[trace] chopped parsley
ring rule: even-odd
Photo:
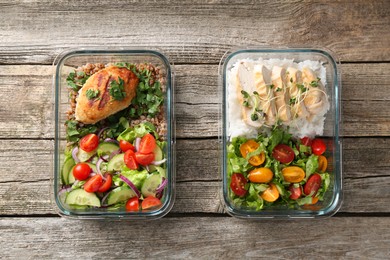
[[[85,74],[83,71],[79,71],[75,72],[76,71],[69,73],[68,77],[67,77],[66,81],[69,87],[75,91],[78,91],[85,83],[90,76]]]
[[[296,84],[296,85],[301,92],[302,93],[306,92],[307,90],[307,88],[302,84]]]
[[[294,98],[290,98],[289,102],[291,106],[292,105],[295,104],[297,101],[295,97]]]
[[[95,98],[99,96],[99,90],[88,89],[86,92],[86,96],[88,99],[89,100],[95,99]]]
[[[283,89],[278,87],[276,90],[276,92],[278,92],[283,91],[281,90]]]
[[[318,83],[319,85],[318,81],[314,80],[311,82],[310,81],[310,86],[314,87],[318,87]]]
[[[124,99],[126,95],[126,93],[124,90],[124,80],[119,77],[118,76],[118,81],[115,81],[115,80],[110,83],[110,87],[109,92],[113,99],[120,101]]]

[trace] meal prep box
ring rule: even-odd
[[[121,48],[80,48],[67,50],[59,55],[54,62],[55,70],[54,74],[53,85],[55,92],[55,102],[54,106],[55,118],[55,137],[54,170],[51,189],[54,207],[60,215],[80,219],[154,219],[159,218],[167,214],[173,206],[175,195],[175,131],[174,108],[174,75],[173,66],[165,55],[160,51],[138,48]],[[161,88],[164,89],[162,106],[166,127],[163,137],[167,143],[162,149],[165,158],[160,168],[163,169],[164,175],[162,179],[164,183],[164,189],[159,195],[161,202],[161,206],[150,210],[127,211],[123,205],[118,207],[103,207],[104,201],[102,207],[72,207],[65,202],[67,196],[72,189],[68,181],[63,182],[64,160],[66,159],[64,153],[67,143],[66,136],[66,130],[67,112],[71,106],[68,77],[70,72],[81,66],[88,64],[94,64],[99,63],[104,64],[121,63],[142,64],[146,63],[151,64],[157,68],[164,79]],[[102,198],[103,194],[98,194],[99,201],[103,201],[107,198]]]
[[[219,68],[221,94],[221,138],[221,170],[223,183],[222,186],[222,202],[225,206],[226,211],[231,215],[239,218],[254,219],[279,219],[314,218],[331,216],[337,212],[341,205],[342,201],[342,143],[340,137],[341,115],[341,86],[339,66],[333,53],[327,50],[321,49],[299,48],[278,48],[276,49],[268,48],[246,47],[248,48],[235,49],[228,51],[221,60]],[[239,205],[233,201],[240,197],[232,192],[231,183],[232,177],[231,172],[229,175],[229,166],[228,147],[231,143],[230,131],[236,131],[235,120],[229,112],[229,106],[233,105],[229,99],[229,86],[230,82],[229,74],[237,63],[243,61],[256,61],[260,59],[266,61],[275,61],[284,64],[293,62],[298,63],[306,61],[312,61],[319,62],[326,71],[325,78],[321,81],[325,82],[325,90],[328,96],[329,105],[329,109],[325,115],[324,127],[322,135],[317,137],[321,138],[325,142],[327,149],[324,155],[327,159],[328,164],[327,171],[329,174],[329,187],[322,200],[312,205],[297,205],[289,206],[284,203],[279,203],[265,207],[259,210],[251,207]],[[249,181],[242,188],[248,188]]]

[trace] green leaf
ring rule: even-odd
[[[310,155],[306,163],[306,179],[318,169],[318,156],[317,156],[313,154],[311,155]]]
[[[99,95],[99,90],[88,89],[86,92],[86,96],[88,100],[91,100],[95,98]]]
[[[124,99],[126,97],[126,93],[124,90],[124,80],[119,77],[118,76],[118,81],[111,81],[110,86],[109,92],[113,99],[120,101]]]

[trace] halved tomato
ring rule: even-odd
[[[247,181],[243,174],[239,173],[233,173],[231,179],[230,187],[234,193],[238,196],[242,197],[243,196],[247,193],[247,189],[246,191],[245,186],[247,183]]]
[[[293,161],[295,157],[294,152],[288,145],[282,144],[278,144],[273,150],[272,155],[274,158],[282,163],[287,164]]]
[[[103,182],[102,177],[100,174],[96,174],[87,181],[84,185],[84,190],[91,193],[93,192],[97,192],[101,186]]]
[[[144,154],[139,152],[136,152],[135,155],[136,161],[141,165],[146,166],[150,164],[154,161],[155,157],[155,154],[153,153]]]
[[[304,193],[307,195],[311,195],[313,198],[316,195],[320,187],[322,182],[321,177],[319,174],[315,173],[316,174],[312,174],[308,179],[305,185],[304,186]]]
[[[138,152],[145,154],[152,153],[156,146],[156,141],[153,135],[149,133],[145,135],[144,135],[141,139]]]
[[[289,198],[293,200],[297,200],[302,194],[302,189],[300,185],[297,186],[293,184],[291,184],[288,189],[289,189],[289,190],[291,194]]]
[[[142,209],[149,209],[160,206],[162,204],[160,200],[157,198],[152,196],[148,196],[142,201],[141,205]]]
[[[105,174],[105,177],[106,179],[98,190],[100,192],[105,192],[110,189],[112,182],[112,176],[109,174]]]
[[[130,150],[135,151],[135,147],[129,142],[124,140],[120,140],[119,144],[120,148],[123,152],[127,152],[125,151]]]
[[[138,163],[137,163],[134,151],[131,150],[127,150],[124,155],[124,161],[126,166],[130,169],[134,170],[138,169]]]
[[[248,140],[248,141],[240,145],[240,152],[243,158],[246,158],[248,153],[252,152],[259,148],[260,145],[254,140]],[[262,152],[258,155],[257,155],[250,157],[248,161],[251,165],[256,166],[258,166],[262,164],[265,160],[265,154],[266,153]]]
[[[97,148],[99,144],[99,139],[97,135],[95,134],[89,134],[80,139],[80,148],[86,152],[91,152]]]

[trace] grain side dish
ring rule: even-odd
[[[284,59],[271,59],[265,60],[261,58],[257,60],[248,59],[238,60],[227,72],[227,125],[228,142],[227,147],[227,175],[229,187],[228,196],[235,207],[258,211],[267,208],[281,207],[300,208],[322,202],[330,184],[330,174],[328,170],[328,149],[323,139],[318,137],[323,134],[325,116],[330,107],[326,90],[326,71],[320,62],[307,60],[300,62]]]
[[[165,116],[164,105],[166,90],[166,76],[160,68],[148,63],[133,64],[121,62],[106,64],[99,63],[93,64],[89,63],[75,69],[70,73],[66,79],[69,91],[69,108],[65,125],[67,142],[63,164],[61,171],[61,181],[62,187],[59,192],[59,196],[63,203],[72,209],[80,209],[85,210],[89,208],[108,210],[120,210],[132,212],[156,210],[161,206],[164,199],[164,192],[168,182],[166,174],[167,153],[166,148],[167,123]]]

